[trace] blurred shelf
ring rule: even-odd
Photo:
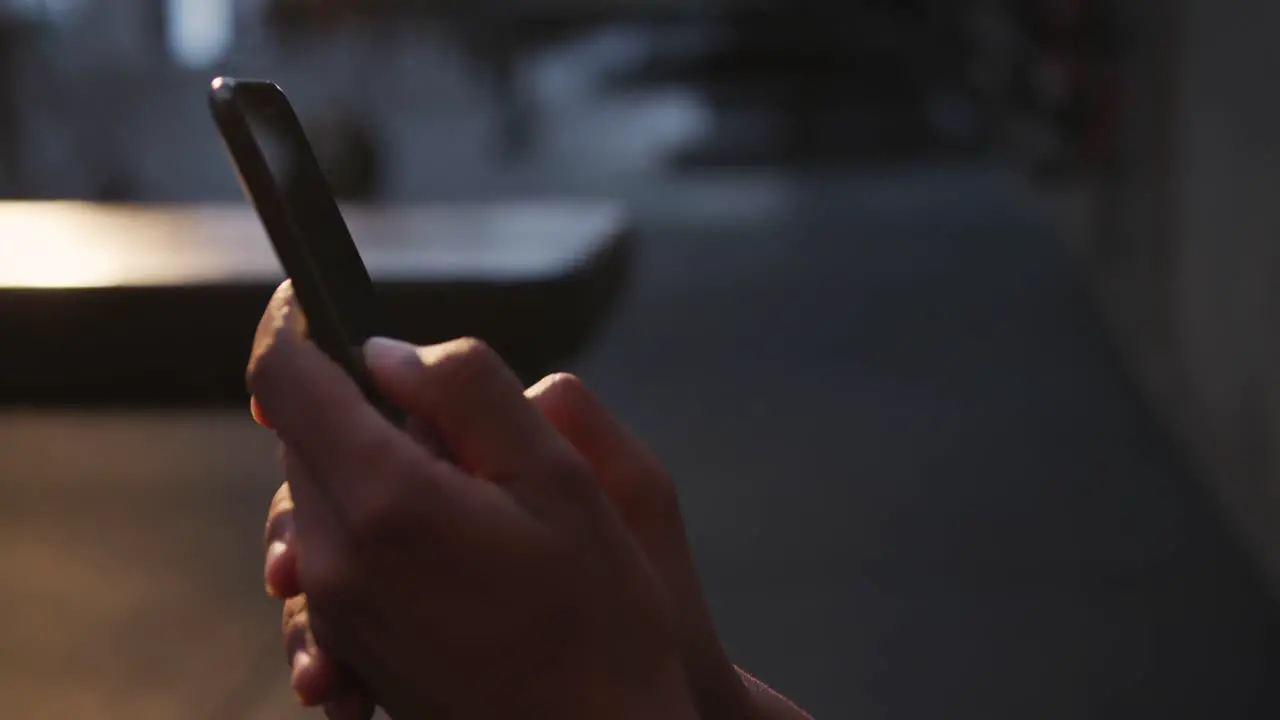
[[[215,403],[244,401],[243,370],[258,319],[282,273],[256,217],[247,206],[135,206],[53,201],[0,203],[0,402],[30,404],[124,403],[129,404]],[[380,289],[390,333],[424,344],[470,334],[487,340],[524,376],[533,376],[567,362],[606,319],[623,288],[629,267],[632,228],[625,210],[613,203],[588,201],[537,201],[430,207],[351,206],[343,211]]]

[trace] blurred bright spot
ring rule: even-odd
[[[167,0],[166,15],[166,33],[169,50],[176,61],[189,68],[196,69],[206,68],[220,61],[231,48],[234,40],[235,9],[233,0]]]
[[[52,213],[47,205],[36,203],[6,203],[0,223],[0,287],[65,288],[115,285],[122,281],[123,264],[118,253],[111,252],[109,246],[94,241],[100,238],[98,224],[90,213],[88,205],[69,204]]]
[[[278,282],[284,275],[257,216],[247,203],[192,205],[118,205],[71,201],[0,201],[0,290],[27,288],[161,287]],[[491,282],[554,276],[588,256],[602,237],[616,236],[625,215],[612,203],[566,201],[549,205],[539,203],[511,204],[500,214],[483,205],[438,207],[347,205],[342,210],[371,272],[380,279],[482,278]]]

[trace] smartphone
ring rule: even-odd
[[[362,358],[362,347],[367,339],[380,333],[378,303],[374,285],[295,112],[285,93],[274,82],[220,77],[213,80],[210,93],[210,109],[247,199],[254,206],[306,316],[311,341],[347,372],[371,402],[386,418],[401,425],[403,415],[377,394]]]

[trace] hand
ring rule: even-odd
[[[724,653],[703,598],[672,483],[656,459],[611,416],[578,378],[560,373],[543,380],[525,393],[531,404],[592,464],[600,483],[665,584],[677,617],[684,666],[702,719],[753,717],[747,711],[752,702],[738,673]],[[373,702],[337,665],[309,634],[306,597],[298,583],[291,498],[288,483],[281,486],[272,502],[266,526],[266,584],[269,594],[285,600],[283,623],[287,658],[292,665],[294,690],[306,705],[324,704],[331,720],[366,720],[373,713]],[[759,690],[761,698],[773,697],[771,692],[753,681],[748,687]],[[263,423],[260,409],[253,414]]]
[[[591,465],[600,484],[665,585],[676,617],[685,671],[702,718],[808,718],[805,713],[761,683],[734,668],[722,648],[703,597],[673,483],[658,460],[611,415],[577,377],[561,374],[544,379],[524,393],[530,402]],[[371,697],[319,646],[309,632],[306,600],[297,581],[297,550],[293,529],[293,505],[287,483],[280,488],[271,504],[266,531],[267,561],[265,571],[268,593],[285,600],[284,629],[287,657],[292,666],[294,690],[307,705],[324,705],[331,720],[366,720],[374,712]],[[291,300],[286,292],[279,294],[268,314],[290,306]],[[261,409],[254,401],[254,418],[266,425]],[[419,432],[420,439],[433,446],[430,436]]]
[[[268,309],[248,372],[258,416],[268,419],[282,440],[293,509],[297,586],[307,594],[307,622],[317,645],[342,662],[392,716],[407,717],[694,718],[695,714],[682,660],[681,627],[666,587],[602,490],[593,465],[524,396],[518,382],[492,351],[470,340],[420,350],[388,341],[369,343],[365,356],[379,391],[439,437],[450,460],[378,416],[342,371],[302,337],[302,323],[286,284]]]

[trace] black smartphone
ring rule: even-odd
[[[247,199],[254,206],[307,318],[308,330],[313,342],[348,373],[382,414],[399,425],[401,414],[376,394],[362,358],[363,342],[383,330],[377,325],[380,315],[374,285],[297,116],[285,93],[274,82],[220,77],[211,82],[210,109]]]

